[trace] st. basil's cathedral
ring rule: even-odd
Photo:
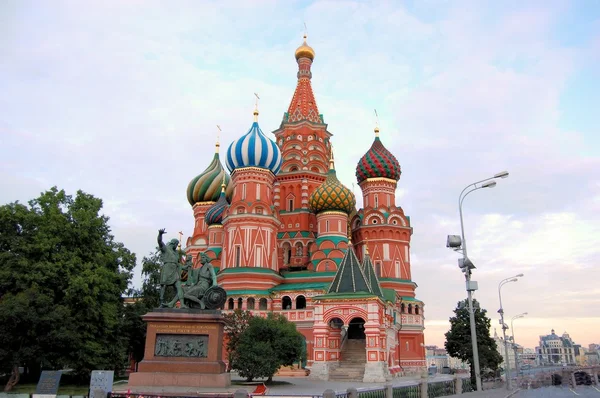
[[[396,202],[395,191],[402,172],[397,158],[384,147],[376,127],[374,141],[356,166],[356,179],[362,191],[364,208],[356,210],[355,194],[337,179],[331,140],[333,136],[318,109],[311,85],[311,66],[316,54],[305,41],[295,52],[298,67],[296,88],[289,107],[272,139],[263,133],[258,122],[258,108],[254,112],[254,121],[247,133],[229,145],[224,159],[231,176],[223,168],[217,143],[214,157],[208,168],[189,183],[187,194],[195,218],[194,235],[187,240],[186,254],[207,253],[218,272],[218,283],[227,291],[228,297],[224,310],[244,309],[263,316],[271,311],[281,314],[294,323],[306,339],[307,364],[311,377],[325,380],[350,377],[368,382],[385,381],[394,376],[419,372],[426,368],[423,331],[424,304],[415,297],[416,283],[411,280],[410,242],[412,231],[410,219]]]

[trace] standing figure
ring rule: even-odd
[[[187,308],[184,302],[184,296],[180,276],[181,272],[180,265],[180,257],[177,250],[179,242],[177,239],[173,239],[165,245],[162,240],[162,237],[166,232],[164,228],[159,230],[158,238],[157,239],[160,251],[160,258],[163,264],[161,269],[160,282],[161,287],[160,292],[160,308],[173,308],[178,301],[180,301],[181,308]],[[167,287],[172,285],[176,287],[177,294],[170,302],[165,304],[164,295]]]
[[[206,307],[204,300],[202,300],[207,290],[213,286],[217,286],[217,277],[213,267],[210,263],[210,258],[204,253],[199,253],[198,258],[201,264],[201,267],[194,269],[193,268],[188,271],[188,279],[184,295],[184,298],[199,305],[201,309],[205,309]]]

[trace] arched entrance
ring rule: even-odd
[[[364,328],[365,321],[361,318],[357,317],[351,320],[348,327],[348,339],[366,339]]]

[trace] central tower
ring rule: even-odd
[[[287,112],[285,112],[279,129],[273,131],[277,144],[281,151],[283,160],[281,171],[277,174],[274,187],[274,206],[278,211],[282,224],[278,233],[278,263],[282,270],[297,270],[311,268],[310,260],[317,231],[317,218],[309,209],[309,198],[313,191],[325,181],[328,170],[328,164],[330,149],[330,138],[332,134],[327,131],[327,126],[318,110],[311,84],[312,73],[311,68],[315,55],[314,51],[307,43],[305,34],[303,44],[296,50],[295,55],[298,67],[296,88]]]

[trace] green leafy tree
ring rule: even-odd
[[[232,312],[224,315],[225,325],[224,331],[225,331],[227,341],[226,345],[229,364],[229,372],[233,366],[235,358],[235,353],[237,350],[239,340],[242,334],[248,327],[250,321],[253,317],[252,313],[246,310],[236,309]]]
[[[247,327],[241,334],[234,353],[233,368],[237,370],[241,376],[250,381],[256,378],[268,378],[267,382],[271,382],[273,376],[281,366],[292,366],[296,361],[301,360],[304,353],[303,345],[304,337],[298,332],[294,323],[290,322],[283,316],[270,313],[267,318],[255,317],[251,318]]]
[[[23,366],[36,378],[41,368],[59,369],[67,367],[74,369],[76,375],[86,379],[92,369],[119,369],[124,365],[125,342],[121,335],[123,308],[122,296],[126,291],[135,263],[135,256],[111,235],[107,217],[101,214],[102,200],[79,190],[74,198],[55,187],[29,202],[29,206],[15,202],[0,207],[0,367],[12,374],[4,390],[10,390],[19,380],[18,366]]]
[[[450,318],[451,329],[445,334],[446,337],[445,348],[449,355],[469,363],[471,371],[471,379],[474,386],[475,384],[475,376],[471,338],[469,313],[467,300],[463,300],[458,303],[457,307],[454,311],[454,316]],[[490,327],[491,323],[490,318],[486,316],[487,311],[480,308],[476,300],[473,301],[476,329],[478,351],[479,355],[480,369],[487,369],[495,372],[502,362],[502,358],[497,349],[496,341],[490,336]]]
[[[136,299],[133,303],[125,306],[124,311],[122,334],[127,339],[127,351],[131,354],[134,361],[139,362],[143,359],[144,355],[146,334],[147,326],[142,317],[153,309],[158,307],[159,300],[160,263],[157,250],[148,256],[144,257],[142,261],[142,273],[143,281],[141,290],[129,292]]]

